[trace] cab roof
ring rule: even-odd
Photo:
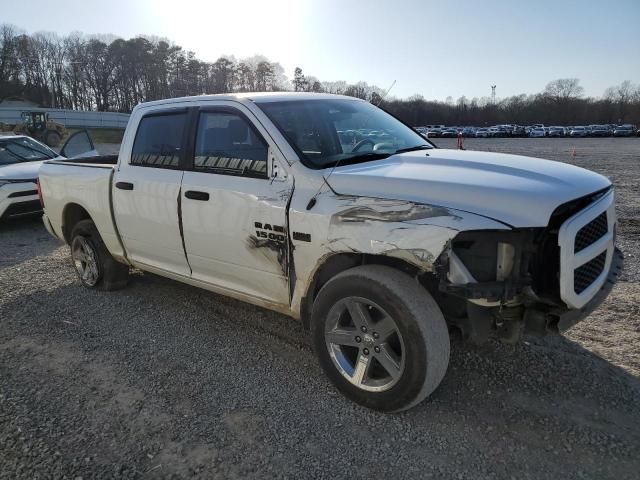
[[[197,102],[204,100],[216,100],[249,101],[257,103],[261,103],[287,101],[296,101],[330,99],[346,99],[356,101],[364,101],[353,97],[340,95],[321,93],[299,92],[245,92],[241,93],[203,95],[182,97],[165,99],[141,103],[135,108],[162,105],[169,105],[174,103]]]

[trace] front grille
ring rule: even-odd
[[[574,270],[574,290],[576,294],[580,294],[593,283],[602,272],[605,265],[607,252],[605,251],[593,258],[593,259]]]
[[[569,209],[566,203],[559,217],[551,220],[562,220],[558,227],[558,245],[560,249],[560,273],[559,282],[561,299],[570,309],[581,309],[591,301],[599,288],[603,286],[615,248],[613,232],[615,228],[614,191],[609,188],[570,203]],[[580,207],[578,211],[573,210],[573,206]],[[585,206],[584,201],[592,200]]]
[[[8,198],[16,198],[20,197],[27,196],[37,195],[37,190],[30,190],[26,191],[14,192],[8,195]]]
[[[28,179],[9,179],[5,180],[8,181],[10,183],[37,183],[38,179],[36,178],[32,178]]]
[[[591,245],[604,236],[608,230],[608,224],[607,213],[605,211],[578,231],[575,238],[574,253],[577,253]]]

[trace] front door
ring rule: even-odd
[[[283,176],[274,181],[269,177],[270,146],[263,131],[250,120],[251,112],[227,107],[201,109],[198,115],[193,161],[190,170],[185,171],[182,184],[182,216],[185,246],[193,278],[230,290],[284,305],[289,303],[288,268],[289,259],[286,210],[289,198],[292,193],[291,179]]]
[[[140,122],[130,158],[123,157],[113,180],[113,201],[116,223],[129,259],[135,264],[143,264],[186,276],[191,274],[182,243],[179,224],[179,195],[183,172],[181,164],[186,127],[187,111],[184,109],[150,114],[143,117]]]

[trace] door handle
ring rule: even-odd
[[[127,182],[116,182],[115,187],[119,189],[126,190],[132,190],[135,188],[134,187],[133,183]]]
[[[185,197],[193,200],[208,201],[210,197],[209,193],[205,192],[197,191],[186,191],[185,193]]]

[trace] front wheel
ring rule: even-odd
[[[389,412],[405,410],[419,403],[436,389],[444,376],[448,365],[450,344],[447,326],[440,309],[427,290],[406,274],[386,266],[369,265],[352,268],[336,276],[321,289],[314,303],[312,315],[312,341],[321,366],[329,378],[340,391],[355,402],[373,409]]]
[[[128,266],[118,262],[111,256],[93,222],[87,219],[79,221],[73,229],[71,237],[71,254],[74,266],[79,279],[85,287],[106,290],[117,290],[125,287],[128,280],[129,270]]]

